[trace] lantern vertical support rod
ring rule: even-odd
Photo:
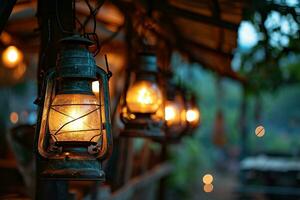
[[[61,29],[59,25],[63,25],[64,30],[67,30],[71,32],[74,28],[74,23],[73,0],[38,0],[38,9],[37,16],[40,30],[41,34],[41,38],[38,69],[37,75],[38,85],[38,100],[41,100],[41,87],[45,73],[50,69],[56,67],[56,59],[58,51],[58,41],[68,34]],[[39,163],[40,158],[38,153],[36,153],[36,186],[35,199],[41,199],[45,200],[56,199],[69,199],[68,189],[68,185],[67,181],[59,181],[55,180],[51,181],[42,180],[39,178],[40,162]],[[37,147],[35,147],[35,151],[38,152]],[[42,106],[40,101],[37,102],[41,104],[38,106]],[[37,135],[34,137],[38,137]]]

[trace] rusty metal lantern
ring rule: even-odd
[[[164,114],[165,122],[165,131],[166,135],[165,137],[165,141],[170,142],[178,141],[183,135],[184,132],[187,126],[185,113],[186,115],[185,104],[184,99],[181,90],[175,84],[171,78],[169,77],[166,81],[166,86],[165,90],[166,96],[165,105],[164,110],[165,108],[165,116]]]
[[[135,72],[131,73],[131,83],[125,93],[121,107],[121,119],[125,126],[124,130],[120,134],[121,136],[138,137],[147,137],[152,138],[165,136],[162,130],[164,121],[164,114],[163,105],[164,99],[162,90],[161,90],[158,78],[158,70],[156,56],[151,53],[143,53],[139,55],[139,64],[138,68]]]
[[[39,177],[47,179],[73,179],[104,180],[104,173],[101,166],[101,161],[107,157],[111,149],[112,141],[111,137],[110,106],[109,91],[108,84],[109,74],[105,71],[96,65],[92,54],[88,51],[87,47],[93,43],[89,40],[76,35],[62,39],[61,49],[57,59],[57,65],[55,70],[48,72],[44,80],[42,92],[43,96],[39,98],[39,115],[36,132],[36,145],[39,167]],[[99,95],[97,98],[92,91],[92,81],[99,81]]]
[[[187,126],[186,132],[188,133],[191,133],[200,125],[201,121],[201,115],[200,110],[196,103],[196,99],[194,95],[190,94],[186,94],[185,96],[184,94],[185,99],[186,115],[185,113]]]

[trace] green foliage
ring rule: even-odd
[[[200,143],[200,141],[192,137],[188,137],[183,139],[181,146],[173,146],[171,153],[171,162],[174,164],[175,170],[171,177],[168,180],[168,184],[183,196],[185,196],[191,193],[190,189],[195,182],[199,181],[204,170],[211,167],[211,162],[208,156],[211,152],[204,148],[204,145]]]
[[[247,77],[248,82],[247,87],[248,92],[254,94],[276,90],[282,83],[286,82],[288,83],[295,79],[300,80],[298,75],[294,76],[293,74],[295,69],[299,73],[299,68],[291,67],[286,67],[286,63],[282,62],[283,59],[289,58],[290,54],[299,54],[300,50],[299,45],[300,42],[299,37],[299,19],[297,15],[299,7],[290,7],[286,5],[279,5],[277,1],[255,1],[253,9],[248,10],[246,17],[254,26],[259,36],[259,42],[249,51],[238,50],[241,54],[241,60],[240,73]],[[299,58],[297,62],[299,63]]]

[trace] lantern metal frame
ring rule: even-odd
[[[167,105],[167,101],[171,102],[180,103],[184,111],[186,109],[185,107],[185,103],[182,91],[180,89],[174,82],[174,80],[172,80],[172,75],[174,75],[170,72],[165,72],[166,79],[164,81],[164,90],[165,98],[164,96],[165,102],[164,106],[164,110]],[[184,118],[184,122],[181,120],[183,120],[181,115],[180,118],[180,124],[172,125],[171,126],[167,124],[166,120],[164,120],[164,128],[165,136],[161,138],[159,138],[153,141],[155,141],[161,143],[175,144],[180,142],[181,139],[185,134],[184,135],[187,125]],[[180,100],[181,102],[177,101]]]
[[[121,131],[120,136],[127,137],[157,138],[164,137],[163,124],[164,126],[164,97],[162,103],[156,112],[152,113],[145,113],[131,112],[126,102],[126,98],[127,92],[131,87],[126,88],[121,102],[121,106],[120,116],[121,120],[124,124],[125,128]],[[133,72],[131,72],[130,76],[127,81],[132,82],[132,86],[136,81],[140,81],[145,80],[156,84],[161,88],[161,84],[159,78],[159,72],[156,59],[156,55],[152,53],[148,52],[146,53],[144,52],[139,54],[140,61],[137,69],[135,72],[135,80],[131,80]],[[152,117],[158,112],[162,112],[161,119],[155,120],[154,121]],[[135,118],[130,118],[130,114],[134,114]]]
[[[109,156],[112,148],[112,140],[110,110],[109,86],[108,82],[111,75],[96,65],[92,54],[88,51],[86,47],[92,44],[90,40],[75,35],[61,40],[62,46],[69,46],[69,48],[62,49],[58,56],[57,63],[57,68],[48,72],[43,81],[42,91],[42,95],[37,102],[39,106],[39,112],[36,130],[35,148],[37,156],[38,166],[38,174],[43,179],[56,179],[94,180],[105,181],[105,176],[101,162]],[[84,143],[71,141],[63,143],[58,143],[55,139],[51,142],[52,137],[49,130],[48,118],[51,107],[52,101],[57,94],[92,94],[92,90],[91,85],[92,81],[100,81],[99,90],[104,94],[99,96],[97,108],[101,110],[99,116],[101,121],[99,133],[99,141],[96,143],[91,141]],[[102,121],[104,116],[105,121]],[[76,120],[83,116],[80,117],[73,120]]]
[[[195,123],[188,122],[186,119],[187,125],[186,129],[185,131],[187,135],[191,135],[195,132],[193,131],[198,128],[201,124],[201,112],[199,107],[197,106],[196,101],[196,97],[194,95],[185,93],[184,97],[185,101],[186,113],[189,109],[193,109],[196,108],[198,110],[199,114],[199,120]]]

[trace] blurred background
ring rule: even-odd
[[[181,0],[155,1],[118,0],[105,2],[96,16],[97,28],[96,32],[103,44],[96,61],[99,66],[105,66],[104,54],[106,54],[113,76],[110,81],[111,107],[113,113],[114,154],[107,163],[107,180],[104,184],[70,182],[70,191],[75,199],[207,199],[215,200],[280,199],[300,199],[300,141],[299,137],[300,127],[300,2],[296,0],[256,0],[248,1],[212,0],[199,0],[195,1]],[[33,190],[34,170],[33,147],[34,129],[37,119],[37,107],[34,103],[38,95],[38,72],[41,36],[41,25],[48,26],[46,22],[38,22],[36,15],[38,9],[36,0],[17,0],[6,23],[6,10],[0,5],[1,24],[4,28],[0,36],[0,102],[0,194],[0,199],[26,199],[31,197],[29,191]],[[200,125],[189,135],[181,139],[179,143],[168,145],[168,152],[164,161],[171,165],[173,170],[161,177],[143,184],[143,175],[147,175],[159,162],[154,159],[161,155],[162,144],[148,139],[125,139],[117,137],[123,126],[118,113],[118,106],[124,87],[125,77],[131,65],[130,55],[136,53],[136,43],[128,40],[128,35],[141,34],[157,47],[157,58],[167,56],[176,81],[188,92],[194,95],[200,111]],[[76,0],[76,12],[79,19],[83,19],[89,14],[87,5],[82,1]],[[121,153],[130,146],[131,155],[123,164]],[[121,198],[126,186],[134,188]],[[89,1],[96,5],[99,1]]]

